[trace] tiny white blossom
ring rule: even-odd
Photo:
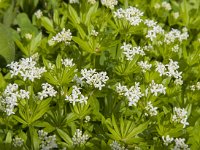
[[[23,99],[29,99],[30,95],[29,97],[29,91],[26,91],[21,89],[19,95],[20,98]]]
[[[50,150],[54,148],[57,148],[58,146],[56,142],[56,135],[50,135],[52,136],[49,135],[48,137],[48,133],[43,131],[44,130],[39,130],[38,133],[40,141],[41,141],[40,146],[41,150]]]
[[[73,86],[73,89],[71,95],[68,96],[68,94],[65,99],[66,100],[73,104],[74,105],[77,103],[83,103],[87,104],[88,97],[86,97],[83,95],[82,95],[80,90],[81,88],[76,87],[78,86]]]
[[[145,54],[143,50],[140,46],[136,47],[134,47],[130,44],[126,44],[124,41],[123,46],[121,46],[122,51],[123,49],[123,55],[124,53],[128,61],[129,60],[133,60],[133,58],[136,54],[144,56],[142,55],[146,55]]]
[[[26,32],[25,37],[27,40],[31,40],[32,38],[32,34],[31,33],[27,33]]]
[[[88,0],[88,3],[92,4],[92,5],[96,3],[96,0]]]
[[[74,145],[78,145],[85,144],[89,138],[90,137],[86,134],[83,134],[81,130],[79,129],[77,129],[76,132],[75,132],[73,137],[72,138],[73,143]]]
[[[153,21],[154,20],[145,19],[144,22],[144,24],[148,26],[149,27],[153,27],[157,25],[157,22]]]
[[[65,58],[67,59],[61,59],[62,64],[66,67],[68,66],[71,67],[72,67],[76,64],[73,63],[73,59]]]
[[[185,139],[183,138],[177,138],[173,141],[175,141],[175,145],[173,149],[174,150],[182,150],[180,149],[186,150],[190,150],[189,146],[186,144],[185,143]]]
[[[165,87],[161,84],[156,84],[153,79],[149,86],[150,92],[155,96],[159,95],[158,94],[158,93],[162,94],[166,94],[166,87]]]
[[[13,140],[13,146],[16,147],[20,147],[24,144],[24,140],[23,139],[19,137],[15,137]]]
[[[35,15],[37,19],[40,19],[43,15],[42,11],[40,9],[38,10],[33,14]]]
[[[167,10],[168,11],[170,11],[172,9],[170,3],[168,3],[165,1],[163,2],[161,3],[163,4],[161,4],[163,8]]]
[[[156,116],[158,114],[157,107],[153,107],[152,103],[150,102],[148,102],[146,107],[145,108],[148,112],[150,115],[151,116]]]
[[[91,33],[91,35],[96,36],[98,36],[99,33],[95,30],[92,30]]]
[[[42,85],[42,89],[44,89],[40,92],[38,92],[39,99],[42,100],[45,98],[50,97],[48,96],[52,97],[55,97],[57,93],[58,92],[54,90],[54,87],[47,83],[43,83]]]
[[[169,144],[173,142],[174,138],[170,138],[170,136],[168,134],[165,138],[165,136],[162,136],[162,139],[164,143],[164,145],[168,146]]]
[[[73,4],[74,3],[79,3],[79,0],[69,0],[69,3]]]
[[[111,149],[114,150],[129,150],[127,149],[116,141],[113,141],[110,145]]]
[[[178,19],[179,17],[179,12],[176,12],[172,13],[172,14],[174,18],[174,19]]]
[[[179,50],[179,45],[178,44],[174,46],[173,45],[172,50],[174,52],[178,52]]]
[[[54,44],[52,41],[59,43],[63,42],[67,45],[69,45],[72,38],[72,32],[71,34],[70,29],[66,30],[65,29],[64,27],[61,32],[52,37],[52,40],[51,38],[49,42],[48,42],[50,46]]]
[[[143,72],[149,71],[151,69],[152,65],[153,64],[150,64],[146,61],[141,61],[139,62],[138,63],[138,64],[142,69]]]
[[[100,89],[98,90],[102,90],[102,87],[104,87],[106,83],[109,78],[110,77],[108,77],[106,72],[96,72],[96,70],[94,69],[86,70],[88,69],[82,69],[81,72],[82,77],[81,80],[86,80],[86,83],[90,85],[93,85],[94,87]]]
[[[188,125],[190,124],[187,122],[187,117],[188,119],[187,115],[187,111],[183,108],[183,109],[175,107],[174,110],[174,115],[172,116],[172,120],[173,122],[177,122],[183,124],[183,128],[184,128]]]
[[[91,119],[91,117],[89,116],[85,116],[85,122],[88,123]]]
[[[159,9],[161,7],[159,3],[156,3],[154,6],[155,9]]]
[[[114,9],[114,6],[118,4],[118,0],[101,0],[102,5],[103,5],[111,9]]]

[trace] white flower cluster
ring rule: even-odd
[[[73,137],[72,138],[73,143],[74,145],[78,145],[85,144],[89,138],[90,137],[86,134],[83,134],[81,130],[80,129],[76,129],[76,131]]]
[[[40,19],[43,15],[42,11],[40,9],[38,10],[33,14],[35,15],[37,19]]]
[[[123,9],[121,8],[114,12],[114,17],[118,18],[119,19],[124,19],[128,21],[132,26],[136,26],[138,25],[143,21],[141,17],[143,16],[143,12],[142,12],[138,9],[134,7],[130,6],[129,8],[125,9]]]
[[[12,141],[13,142],[13,146],[16,147],[21,147],[23,145],[24,141],[23,139],[19,137],[15,137]]]
[[[92,4],[92,5],[96,3],[96,0],[88,0],[88,3]]]
[[[147,33],[146,38],[148,38],[153,42],[157,37],[157,35],[163,35],[164,33],[164,31],[161,26],[157,25],[156,24],[158,23],[151,21],[153,20],[146,20],[145,24],[150,27],[150,28]]]
[[[103,5],[111,9],[114,9],[114,6],[118,4],[118,0],[101,0],[102,5]]]
[[[67,96],[66,96],[65,100],[69,101],[71,103],[74,105],[76,104],[74,103],[83,103],[87,104],[88,97],[85,96],[81,94],[80,90],[81,88],[76,87],[78,86],[73,86],[73,89],[71,95]]]
[[[161,3],[161,5],[158,3],[155,4],[154,8],[157,9],[159,9],[162,5],[162,9],[163,8],[168,11],[170,11],[172,9],[170,3],[169,3],[165,1]]]
[[[39,130],[38,132],[39,138],[41,141],[41,145],[40,143],[41,150],[50,150],[54,148],[57,148],[58,147],[56,141],[56,135],[48,136],[48,133],[43,131],[44,130]]]
[[[27,33],[26,32],[25,37],[27,40],[31,40],[32,38],[32,34],[31,33]]]
[[[172,116],[172,120],[173,122],[177,122],[183,124],[183,128],[184,128],[188,125],[190,124],[187,122],[187,117],[188,119],[187,115],[187,111],[183,108],[183,109],[175,107],[174,110],[174,115]]]
[[[91,119],[91,117],[89,116],[85,116],[85,121],[84,122],[88,123]]]
[[[42,86],[42,90],[43,88],[42,92],[38,92],[38,96],[40,100],[44,100],[42,99],[49,97],[50,96],[51,97],[55,97],[57,93],[57,91],[55,91],[53,86],[52,86],[48,83],[43,83]]]
[[[190,150],[189,146],[186,144],[185,143],[185,139],[183,138],[177,138],[173,141],[175,141],[175,148],[174,146],[173,150],[182,150],[180,149],[186,150]]]
[[[67,59],[61,59],[61,63],[66,67],[72,67],[76,65],[73,63],[73,59],[65,58]]]
[[[150,91],[154,96],[158,96],[158,93],[162,94],[166,94],[166,87],[165,87],[161,84],[156,84],[154,81],[153,79],[149,86]]]
[[[99,33],[95,30],[92,30],[91,33],[92,36],[98,36]]]
[[[173,142],[174,138],[172,137],[171,139],[169,135],[165,136],[167,137],[163,136],[162,135],[162,139],[164,143],[164,145],[168,146],[169,144]]]
[[[182,84],[181,80],[182,82],[182,75],[181,77],[182,72],[178,72],[178,70],[176,70],[180,67],[179,66],[177,61],[173,61],[171,58],[169,63],[165,65],[160,62],[157,62],[156,71],[159,72],[160,76],[166,75],[170,77],[174,77],[177,81],[177,79],[180,81],[176,82],[181,85]]]
[[[74,3],[79,3],[79,0],[69,0],[69,3],[73,4]]]
[[[134,47],[130,44],[126,44],[124,41],[123,46],[121,46],[122,51],[123,49],[123,54],[125,54],[127,60],[133,60],[133,58],[136,54],[143,55],[141,56],[145,55],[144,51],[143,50],[140,46],[136,47]]]
[[[17,100],[19,99],[17,98],[24,99],[29,99],[29,92],[21,89],[22,90],[18,91],[18,85],[16,84],[8,84],[2,95],[1,97],[0,95],[0,102],[3,107],[3,111],[9,116],[13,114],[14,114],[14,107],[18,105]]]
[[[109,78],[110,77],[108,77],[106,72],[96,72],[96,69],[92,69],[88,70],[86,69],[82,69],[81,72],[82,77],[81,80],[84,80],[85,79],[87,84],[92,85],[96,88],[99,88],[97,89],[102,90],[102,87],[104,87],[106,83]]]
[[[199,90],[200,90],[200,82],[198,82],[195,84],[190,86],[190,88],[192,91]]]
[[[119,83],[116,87],[116,91],[119,95],[123,95],[124,96],[128,99],[129,103],[129,106],[133,106],[132,105],[136,106],[137,104],[137,103],[143,95],[141,92],[140,88],[140,84],[136,82],[135,85],[128,89],[126,86],[123,86]]]
[[[186,31],[185,30],[182,34],[180,30],[176,29],[172,29],[172,30],[165,34],[164,41],[166,44],[170,44],[175,42],[178,41],[181,43],[183,40],[187,40],[189,36],[188,32]]]
[[[173,12],[172,15],[174,18],[174,19],[178,19],[180,15],[179,12]]]
[[[175,138],[169,136],[168,134],[165,138],[165,136],[162,136],[162,140],[163,140],[165,146],[167,146],[173,142],[174,140],[175,144],[175,145],[173,149],[171,150],[183,150],[181,149],[186,150],[190,150],[189,146],[186,144],[185,143],[185,139],[183,138],[177,138],[173,139]]]
[[[138,65],[142,68],[142,72],[144,72],[145,74],[145,72],[150,70],[152,66],[152,64],[150,64],[146,61],[141,61],[137,63],[139,64]]]
[[[48,42],[50,46],[55,44],[56,42],[59,43],[63,42],[67,45],[69,45],[72,38],[72,32],[71,34],[70,29],[66,30],[64,27],[61,32],[52,37],[53,38],[48,41]]]
[[[120,146],[122,145],[117,142],[117,141],[113,141],[110,145],[111,149],[114,150],[129,150],[127,149],[123,146]]]
[[[179,50],[179,45],[177,44],[173,46],[172,49],[173,52],[178,52]]]
[[[11,77],[21,75],[19,76],[23,77],[23,79],[24,81],[28,79],[29,80],[33,82],[36,79],[40,79],[43,73],[47,71],[46,70],[44,67],[40,67],[42,68],[36,66],[37,64],[37,62],[33,60],[33,58],[31,57],[29,58],[23,58],[18,62],[13,62],[10,64],[6,66],[9,66],[11,70],[10,69]]]
[[[152,103],[150,102],[148,102],[146,107],[145,108],[148,112],[150,115],[151,116],[156,116],[158,114],[157,107],[153,107]],[[149,115],[147,114],[146,114],[147,116]]]

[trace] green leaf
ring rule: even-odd
[[[25,47],[23,45],[20,41],[16,39],[15,42],[19,49],[27,56],[28,56],[28,49]]]
[[[19,122],[25,125],[27,124],[27,122],[16,115],[13,115],[13,118]]]
[[[5,143],[11,143],[12,141],[12,135],[11,131],[8,131],[7,135],[6,136]]]
[[[0,56],[1,56],[5,59],[6,63],[9,63],[13,61],[15,57],[15,47],[14,42],[12,38],[11,30],[7,27],[1,24],[0,25]],[[1,62],[2,63],[3,63],[2,59]]]
[[[57,128],[57,131],[60,136],[67,144],[72,145],[73,143],[70,137],[67,133],[62,130]]]
[[[54,28],[52,21],[48,18],[46,17],[42,17],[41,20],[41,24],[46,30],[50,32],[55,33]]]
[[[146,122],[142,124],[141,124],[133,129],[126,137],[126,139],[129,139],[142,132],[146,129],[149,123],[150,122]]]
[[[42,37],[42,33],[40,32],[37,36],[32,39],[30,45],[30,55],[33,55],[37,50],[37,49],[41,42]]]
[[[29,19],[27,15],[28,14],[22,13],[21,13],[17,15],[17,22],[21,30],[21,33],[24,34],[28,33],[32,33],[36,34],[38,31],[36,27],[34,27],[34,26]]]
[[[87,42],[83,40],[78,37],[72,37],[72,40],[75,42],[84,50],[91,53],[94,53],[92,49],[89,45],[88,42]]]
[[[70,5],[68,5],[68,9],[70,16],[71,21],[75,24],[80,24],[80,19],[75,9]]]

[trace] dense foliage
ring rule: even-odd
[[[9,150],[13,149],[28,150],[72,149],[83,150],[95,149],[128,150],[158,150],[162,149],[185,150],[200,150],[200,12],[200,0],[194,0],[70,0],[0,0],[0,7],[0,97],[0,149]]]

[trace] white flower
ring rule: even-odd
[[[73,59],[65,58],[67,59],[61,59],[62,64],[66,67],[70,66],[68,67],[72,67],[76,64],[73,63]]]
[[[91,117],[89,116],[85,116],[85,121],[86,123],[90,121],[91,119]]]
[[[88,0],[88,3],[92,4],[92,5],[96,3],[96,0]]]
[[[96,30],[92,30],[91,33],[91,35],[96,36],[98,36],[98,32]]]
[[[162,136],[162,139],[164,143],[164,145],[168,146],[169,144],[173,142],[174,138],[170,138],[170,136],[168,134],[165,138],[165,136]]]
[[[101,0],[102,5],[103,5],[111,9],[114,9],[114,6],[118,4],[118,0]]]
[[[15,137],[13,140],[13,146],[16,147],[21,147],[23,145],[24,141],[23,139],[19,137]]]
[[[142,22],[142,18],[141,17],[143,16],[143,12],[142,12],[138,9],[134,7],[131,6],[126,9],[123,9],[121,8],[114,12],[114,17],[119,18],[117,19],[121,19],[123,18],[129,22],[132,26],[136,26],[140,24]]]
[[[176,12],[172,13],[172,14],[174,18],[174,19],[178,19],[179,17],[179,12]]]
[[[200,90],[200,82],[197,82],[196,85],[197,90]]]
[[[142,50],[140,46],[136,47],[134,47],[130,44],[126,44],[124,41],[123,46],[121,46],[122,51],[123,49],[123,55],[124,53],[128,61],[129,60],[133,60],[133,57],[137,54],[142,55],[142,56],[146,54],[144,53],[143,48]]]
[[[11,77],[20,75],[23,79],[25,82],[28,79],[33,82],[36,79],[40,79],[43,73],[47,71],[46,70],[44,67],[39,68],[41,67],[36,67],[37,64],[36,61],[34,61],[32,57],[28,58],[23,58],[18,62],[10,62],[12,63],[6,66],[9,66],[11,70],[10,69]]]
[[[183,83],[183,82],[182,78],[177,78],[179,79],[175,79],[174,83],[177,85],[182,85]]]
[[[148,38],[152,41],[155,40],[158,34],[163,35],[164,33],[164,31],[161,26],[157,25],[155,25],[150,28],[152,29],[149,29],[147,33],[146,38]]]
[[[136,106],[137,104],[137,103],[144,94],[142,94],[140,88],[140,84],[136,82],[135,85],[128,89],[126,86],[121,86],[120,82],[117,87],[116,85],[116,92],[120,94],[121,95],[125,96],[128,100],[129,102],[129,106],[133,106],[132,105]]]
[[[81,94],[80,90],[81,88],[76,87],[78,86],[73,86],[73,89],[71,95],[67,96],[66,96],[65,100],[66,100],[73,104],[74,106],[75,104],[76,103],[83,103],[87,104],[88,97],[85,97],[85,96]]]
[[[90,137],[86,134],[82,134],[82,131],[80,129],[76,129],[76,133],[75,131],[73,138],[72,136],[72,140],[74,145],[78,145],[85,144],[89,138]]]
[[[148,26],[149,27],[153,27],[157,25],[157,22],[153,21],[154,20],[145,19],[144,22],[144,24]]]
[[[48,136],[48,133],[43,131],[44,130],[39,130],[38,133],[40,141],[41,141],[40,146],[41,150],[50,150],[58,147],[56,141],[56,135]]]
[[[93,85],[94,87],[100,89],[98,90],[102,90],[102,87],[104,87],[106,83],[109,78],[110,77],[108,77],[106,72],[99,72],[99,73],[94,69],[86,70],[88,69],[82,69],[81,72],[82,77],[81,80],[86,80],[86,83],[90,85]]]
[[[177,61],[173,61],[171,58],[169,64],[165,65],[166,67],[167,65],[168,72],[167,70],[166,75],[170,76],[171,78],[171,76],[177,79],[178,78],[182,78],[182,75],[181,77],[182,72],[178,72],[177,70],[179,67],[178,62]]]
[[[116,141],[113,141],[110,145],[111,149],[114,150],[129,150],[127,149]]]
[[[152,64],[150,64],[146,61],[141,61],[139,62],[138,63],[138,64],[142,69],[143,72],[146,72],[148,70],[149,72],[150,68],[151,70]]]
[[[179,45],[177,43],[176,45],[172,47],[172,51],[174,52],[178,52],[179,50]]]
[[[169,11],[172,9],[170,3],[168,3],[165,1],[163,2],[161,3],[163,4],[161,4],[163,8]]]
[[[52,97],[55,97],[57,93],[58,92],[54,90],[54,87],[47,83],[43,83],[42,86],[42,90],[43,88],[42,92],[38,92],[39,99],[42,100],[45,98],[50,97],[48,96]]]
[[[173,150],[182,150],[180,149],[186,150],[190,150],[189,146],[186,144],[185,143],[185,139],[183,138],[177,138],[174,140],[176,145],[174,146]]]
[[[75,3],[79,3],[79,0],[69,0],[69,3],[72,3],[70,4]]]
[[[158,94],[158,93],[162,94],[166,94],[166,87],[165,87],[161,84],[156,84],[153,79],[149,86],[150,92],[155,96],[159,95]]]
[[[172,120],[173,122],[177,122],[183,124],[183,128],[184,128],[188,125],[190,124],[187,122],[187,112],[183,107],[183,109],[175,107],[174,110],[174,115],[172,116]]]
[[[152,103],[150,102],[148,102],[146,107],[145,108],[148,112],[150,115],[151,116],[156,116],[158,114],[157,109],[157,107],[153,107]]]
[[[26,91],[21,89],[19,95],[20,98],[23,99],[29,99],[30,95],[29,97],[29,91]]]
[[[0,104],[2,108],[1,109],[9,116],[13,114],[15,114],[14,111],[14,107],[18,105],[17,101],[20,96],[18,90],[18,85],[16,84],[8,84],[2,95],[1,97],[0,95]]]
[[[159,3],[156,3],[154,6],[155,9],[159,9],[161,7]]]
[[[51,38],[49,42],[48,42],[50,46],[54,44],[52,41],[57,42],[58,43],[63,42],[68,45],[69,45],[72,38],[72,32],[71,34],[70,29],[66,30],[65,29],[64,27],[61,32],[52,37],[52,40]]]
[[[28,33],[27,34],[26,32],[25,37],[27,40],[31,40],[32,38],[32,34]]]
[[[40,9],[38,10],[33,14],[35,15],[37,19],[40,19],[43,15],[42,11]]]

